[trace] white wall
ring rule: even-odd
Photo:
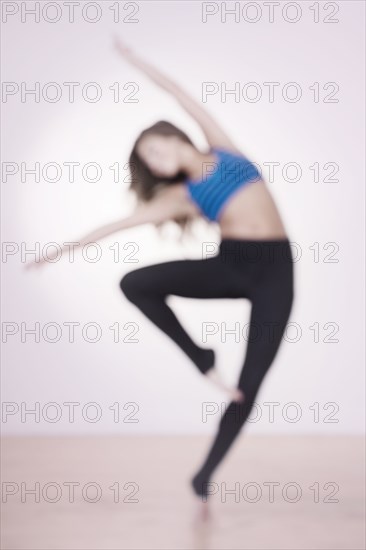
[[[257,23],[235,22],[232,17],[221,23],[220,12],[203,23],[201,2],[139,2],[138,23],[113,23],[109,2],[101,2],[102,17],[95,25],[82,20],[77,9],[74,24],[68,23],[65,7],[59,3],[63,15],[58,23],[22,21],[18,12],[3,25],[3,81],[28,84],[58,82],[64,94],[56,104],[30,98],[21,103],[19,92],[2,104],[3,162],[34,164],[57,162],[64,168],[60,182],[52,183],[29,176],[22,182],[19,173],[2,182],[2,240],[19,245],[76,240],[87,232],[130,213],[134,199],[126,193],[127,181],[114,182],[109,167],[119,161],[124,179],[128,175],[124,167],[135,137],[141,129],[160,119],[170,120],[185,129],[200,147],[206,146],[200,129],[170,96],[117,56],[111,42],[116,32],[134,49],[200,100],[203,82],[226,83],[228,88],[256,81],[264,96],[257,102],[210,96],[205,106],[250,158],[260,164],[286,225],[291,240],[302,250],[295,267],[295,300],[290,321],[302,332],[297,342],[284,341],[257,398],[263,417],[245,426],[248,433],[359,433],[364,431],[364,119],[364,72],[363,33],[364,3],[355,1],[339,2],[338,23],[325,23],[324,18],[332,12],[320,9],[320,22],[314,24],[309,2],[301,2],[302,15],[297,23],[289,23],[276,11],[274,22],[269,22],[267,8],[261,4],[262,17]],[[19,251],[2,262],[2,388],[3,409],[15,413],[3,417],[3,434],[198,433],[215,430],[224,396],[201,378],[183,352],[121,295],[119,279],[132,268],[171,259],[201,257],[201,242],[219,242],[217,230],[201,224],[196,235],[183,246],[174,242],[174,227],[167,228],[167,240],[162,240],[153,227],[145,226],[116,234],[100,242],[103,258],[97,263],[86,262],[78,250],[73,264],[64,259],[35,272],[26,272]],[[170,303],[194,339],[200,343],[202,322],[226,323],[227,328],[247,322],[251,307],[246,300],[194,300],[171,296]],[[245,343],[219,333],[202,345],[217,349],[220,368],[227,381],[235,384],[244,357]],[[87,103],[77,90],[74,104],[67,100],[65,82],[98,83],[104,95],[98,103]],[[69,182],[64,162],[99,163],[104,176],[96,183],[86,182],[77,169],[75,182]],[[60,325],[60,340],[50,344],[43,335],[36,344],[32,336],[21,337],[21,322],[29,329],[39,322],[41,329],[50,322]],[[114,103],[108,86],[136,82],[138,103]],[[114,342],[111,327],[119,323],[122,338],[130,333],[129,321],[138,325],[137,343]],[[97,344],[84,341],[81,328],[89,322],[97,323],[103,333]],[[299,163],[303,175],[297,182],[286,181],[279,170],[289,162]],[[296,82],[303,92],[297,103],[286,101],[279,92],[288,82]],[[85,421],[80,410],[89,402],[97,402],[103,417],[96,423]],[[61,419],[55,423],[48,420],[46,403],[57,402]],[[137,245],[137,263],[127,263],[125,242]],[[34,408],[36,401],[42,412],[37,423],[31,415],[22,417],[19,410]],[[212,403],[214,412],[205,423],[201,416],[202,401]],[[281,163],[272,182],[264,163]],[[267,82],[278,82],[274,103],[269,101]],[[69,422],[66,402],[76,402],[75,422]],[[324,164],[337,163],[336,182],[323,181],[333,171]],[[79,323],[72,344],[67,331],[67,322]],[[115,263],[110,247],[119,242],[122,259]],[[337,83],[336,103],[323,102],[334,89],[328,82]],[[268,401],[276,403],[274,423],[268,421]],[[111,408],[118,401],[122,420],[114,422]],[[315,182],[311,166],[320,163],[320,182]],[[325,261],[333,246],[338,247],[333,264]],[[314,102],[313,83],[319,83],[320,101]],[[290,422],[296,410],[287,404],[296,402],[300,421]],[[337,325],[336,342],[326,342]],[[12,322],[17,333],[4,338]],[[318,322],[320,340],[315,343],[314,328]],[[320,261],[315,261],[314,250],[319,245]],[[288,331],[288,340],[294,339],[294,328]],[[48,338],[53,338],[56,331],[49,329]],[[49,418],[56,410],[48,408]]]

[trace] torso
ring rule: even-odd
[[[275,203],[265,183],[262,179],[243,186],[228,202],[225,206],[219,222],[222,237],[233,238],[264,239],[276,239],[288,236]]]
[[[270,192],[264,180],[261,179],[251,182],[238,189],[234,196],[230,197],[223,209],[222,213],[218,222],[222,238],[256,239],[278,239],[287,237],[286,229],[283,224],[278,210]],[[187,192],[186,183],[180,183],[175,185],[176,191],[175,199],[181,202],[182,214],[191,217],[203,216],[199,208],[190,198]]]

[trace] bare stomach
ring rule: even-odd
[[[259,180],[248,183],[234,193],[227,201],[223,208],[218,221],[220,228],[222,238],[263,239],[276,239],[287,238],[286,230],[283,224],[278,210],[270,192],[266,184],[263,180]]]

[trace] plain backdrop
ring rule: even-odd
[[[287,335],[257,397],[257,419],[245,425],[248,433],[310,433],[345,434],[364,433],[364,197],[365,174],[364,169],[364,2],[337,2],[339,23],[326,23],[323,2],[317,24],[309,2],[300,2],[302,14],[298,22],[289,24],[279,12],[272,23],[262,3],[263,16],[257,22],[222,20],[220,12],[203,22],[201,2],[133,2],[138,9],[135,23],[113,22],[112,2],[101,2],[102,17],[95,24],[84,21],[78,9],[72,24],[61,1],[62,19],[54,23],[11,16],[2,28],[2,81],[31,89],[55,81],[63,92],[59,101],[52,102],[16,93],[2,97],[2,153],[3,171],[12,163],[20,170],[3,179],[1,228],[3,247],[2,276],[2,434],[181,434],[214,432],[226,397],[201,377],[183,352],[122,295],[118,283],[125,273],[140,266],[177,259],[202,258],[208,242],[211,252],[219,242],[218,228],[199,221],[194,235],[179,244],[177,227],[167,224],[161,236],[151,224],[129,229],[100,241],[102,256],[98,262],[88,261],[77,250],[73,264],[64,258],[37,271],[25,271],[21,247],[33,250],[36,243],[75,241],[86,233],[131,213],[135,198],[128,191],[127,158],[139,131],[160,119],[169,120],[186,131],[202,151],[207,147],[201,130],[170,96],[116,54],[112,36],[119,35],[134,51],[179,84],[208,110],[243,151],[261,167],[298,255],[295,267],[295,299]],[[249,322],[250,303],[244,299],[198,300],[169,296],[169,303],[197,344],[217,349],[219,371],[228,383],[236,384],[245,354],[245,340],[225,331]],[[213,83],[219,90],[245,87],[251,81],[263,95],[257,102],[218,93],[202,99],[203,83]],[[21,165],[32,169],[37,164],[57,163],[63,169],[58,182],[29,175],[21,180]],[[93,81],[103,92],[98,103],[84,100],[80,90]],[[281,93],[289,82],[296,82],[302,94],[297,102],[286,101]],[[87,181],[81,170],[88,163],[97,163],[103,171],[98,181]],[[202,337],[202,323],[210,323],[216,332],[205,341]],[[68,100],[66,82],[78,82],[73,103]],[[69,181],[66,163],[77,162],[74,181]],[[277,82],[274,102],[269,101],[267,82]],[[293,170],[281,171],[290,162],[302,168],[297,182]],[[265,163],[280,163],[271,182]],[[111,87],[120,84],[121,100],[114,103]],[[119,166],[119,181],[114,181],[111,166]],[[70,421],[68,403],[74,403],[74,421]],[[69,327],[75,322],[75,338],[70,342]],[[211,412],[206,422],[201,413],[205,405]],[[40,339],[25,331],[39,328]],[[40,411],[39,417],[25,412],[32,409]],[[314,170],[319,165],[319,181],[315,181]],[[319,89],[319,101],[314,100],[315,89]],[[270,402],[275,410],[270,422]],[[124,17],[136,8],[125,8]],[[89,179],[96,175],[90,166]],[[50,168],[48,179],[56,175]],[[92,420],[99,410],[99,421]]]

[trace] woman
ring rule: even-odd
[[[217,435],[202,466],[191,481],[192,487],[203,503],[207,502],[212,474],[225,455],[247,419],[264,378],[277,353],[290,313],[293,301],[293,260],[288,237],[278,211],[267,187],[259,172],[204,109],[176,84],[116,40],[115,46],[124,59],[139,69],[165,90],[173,95],[179,103],[200,125],[209,145],[208,152],[198,151],[186,134],[168,122],[161,121],[141,133],[134,145],[130,158],[132,179],[131,188],[135,191],[140,203],[130,216],[102,228],[80,240],[80,245],[100,239],[116,231],[147,223],[159,225],[171,219],[183,226],[200,216],[219,225],[221,236],[218,255],[206,259],[176,260],[135,269],[124,275],[120,283],[123,294],[183,350],[202,374],[226,389],[215,374],[215,355],[213,350],[199,347],[186,332],[166,302],[166,296],[173,295],[202,299],[225,298],[245,298],[252,302],[247,349],[237,387],[230,392],[231,401],[219,424]]]

